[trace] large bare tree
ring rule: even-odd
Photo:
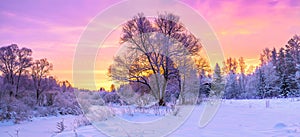
[[[179,83],[178,85],[180,90],[180,73],[179,66],[183,64],[182,59],[191,56],[197,55],[201,49],[201,45],[198,39],[183,26],[179,21],[179,16],[169,13],[159,14],[157,18],[151,19],[146,18],[142,13],[140,13],[132,19],[127,22],[123,25],[122,33],[120,38],[124,48],[114,59],[114,64],[109,67],[109,76],[114,80],[121,82],[137,83],[146,91],[148,91],[156,98],[160,105],[165,105],[165,98],[166,88],[171,80],[178,79]]]
[[[31,66],[32,56],[32,50],[27,48],[23,48],[19,49],[19,47],[15,44],[14,44],[0,48],[0,70],[3,74],[5,78],[6,82],[16,87],[15,94],[17,97],[19,88],[20,83],[20,79],[23,73]]]
[[[15,44],[13,44],[8,46],[2,47],[0,49],[0,69],[1,71],[4,75],[6,82],[7,82],[12,85],[15,83],[14,79],[15,73],[16,73],[18,69],[17,54],[19,49],[17,45]]]

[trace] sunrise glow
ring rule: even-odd
[[[73,59],[77,44],[82,34],[91,20],[110,6],[119,2],[118,0],[84,1],[74,1],[70,0],[64,1],[57,0],[51,1],[20,1],[15,0],[11,1],[3,1],[0,5],[0,46],[6,46],[13,43],[17,44],[21,47],[27,47],[32,49],[34,58],[42,58],[46,57],[54,66],[54,70],[50,73],[60,80],[69,80],[72,84],[72,71]],[[244,57],[248,66],[252,65],[255,66],[259,64],[259,55],[263,49],[267,47],[271,48],[284,46],[293,35],[300,33],[300,1],[296,0],[267,0],[263,1],[257,0],[252,1],[242,0],[221,1],[217,0],[182,0],[181,2],[188,5],[199,13],[210,25],[216,34],[222,47],[225,57],[233,57],[235,58]],[[96,59],[95,67],[96,89],[103,87],[108,90],[112,83],[108,80],[107,73],[107,68],[112,62],[112,58],[120,46],[119,44],[120,30],[112,28],[112,31],[108,38],[99,50]],[[79,88],[90,88],[88,85]],[[106,24],[108,28],[113,26]]]

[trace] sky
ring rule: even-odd
[[[5,0],[0,2],[0,46],[6,46],[14,43],[21,47],[27,47],[33,49],[33,56],[35,59],[46,58],[54,65],[54,69],[51,74],[60,80],[67,80],[73,82],[72,73],[74,56],[79,41],[90,22],[98,15],[107,10],[112,6],[121,2],[118,0],[88,0],[84,1],[74,0],[46,0],[42,1],[28,0],[19,1],[17,0]],[[180,2],[189,6],[204,18],[214,31],[222,48],[225,57],[244,57],[248,65],[255,65],[259,64],[259,55],[264,48],[283,47],[292,36],[296,34],[300,34],[300,0],[222,0],[181,0]],[[97,89],[101,86],[108,88],[111,83],[107,82],[106,73],[107,66],[111,63],[111,59],[117,49],[119,31],[116,30],[111,32],[108,36],[115,36],[99,50],[102,54],[97,55],[96,59],[95,76],[97,83]],[[121,14],[127,11],[116,11]],[[84,86],[81,88],[90,88]],[[150,6],[145,8],[151,8]]]

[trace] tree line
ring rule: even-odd
[[[237,58],[228,58],[221,64],[217,63],[212,70],[207,59],[203,57],[200,53],[202,46],[198,39],[192,33],[188,31],[180,21],[180,17],[170,13],[162,13],[150,20],[141,13],[134,17],[123,25],[120,41],[121,45],[125,43],[125,50],[114,57],[114,61],[108,70],[108,74],[111,79],[120,84],[123,90],[125,85],[130,85],[132,90],[140,95],[151,94],[162,106],[166,102],[179,99],[183,100],[193,98],[198,94],[197,101],[201,100],[203,97],[216,96],[221,96],[227,99],[264,98],[285,97],[295,97],[300,96],[300,47],[299,36],[296,35],[288,41],[286,46],[278,50],[266,48],[262,51],[260,59],[260,65],[256,67],[251,66],[247,66],[243,57]]]
[[[271,50],[267,48],[263,50],[260,60],[261,60],[261,64],[257,71],[257,76],[259,81],[258,86],[258,93],[261,98],[270,97],[294,97],[300,95],[299,89],[300,91],[300,38],[297,34],[288,41],[286,45],[278,50],[275,47]]]
[[[33,60],[35,59],[32,56],[33,51],[27,47],[20,48],[15,44],[10,45],[1,47],[0,52],[0,121],[10,119],[17,123],[23,120],[29,119],[33,117],[48,116],[50,115],[81,114],[82,112],[78,104],[74,93],[74,89],[68,81],[59,81],[49,74],[53,69],[53,65],[45,58]]]
[[[217,64],[214,70],[214,73],[212,77],[212,83],[223,87],[222,93],[224,98],[231,99],[258,98],[273,98],[300,97],[300,38],[297,34],[288,41],[286,45],[278,50],[275,48],[271,49],[265,48],[260,55],[260,64],[252,73],[250,66],[250,71],[246,72],[247,65],[242,57],[238,59],[233,58],[229,58],[223,62],[223,66],[222,70],[218,64]],[[214,82],[216,78],[219,82]]]
[[[52,90],[55,86],[59,86],[59,84],[53,76],[50,76],[50,71],[53,70],[53,64],[51,63],[45,58],[34,60],[32,56],[33,51],[27,47],[20,48],[15,44],[10,45],[1,47],[0,50],[0,71],[2,75],[1,92],[1,97],[7,95],[7,94],[11,97],[20,98],[21,93],[19,92],[23,92],[26,90],[34,90],[36,94],[36,104],[42,104],[41,100],[41,94],[47,91]],[[67,81],[63,81],[61,87],[72,86]]]

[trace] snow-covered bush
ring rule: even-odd
[[[31,117],[32,117],[32,110],[28,105],[21,101],[14,98],[7,98],[9,97],[2,99],[0,103],[0,121],[4,120],[8,120],[10,119],[14,121],[15,123],[19,123],[21,121],[26,120]],[[10,103],[7,103],[8,102]]]
[[[29,119],[33,117],[37,117],[55,115],[68,115],[66,114],[77,115],[82,114],[81,108],[80,108],[73,91],[71,92],[49,91],[43,93],[41,96],[42,96],[41,101],[42,99],[42,105],[37,105],[35,93],[33,90],[20,90],[18,94],[18,97],[12,96],[8,94],[4,94],[1,98],[0,103],[0,121],[4,120],[8,120],[12,119],[16,122]]]
[[[111,117],[115,116],[115,112],[111,109],[109,108],[111,107],[103,106],[92,106],[87,109],[89,109],[87,113],[85,113],[85,117],[86,116],[88,120],[93,121],[102,121],[108,119],[110,117]]]
[[[140,107],[146,106],[156,101],[155,97],[153,95],[149,94],[145,94],[142,96],[138,96],[135,100],[135,104]]]
[[[105,102],[106,103],[120,103],[120,96],[116,93],[118,92],[105,92],[102,98]]]
[[[127,84],[123,85],[121,85],[119,89],[118,88],[117,93],[120,97],[120,100],[122,105],[129,105],[134,104],[136,99],[138,95],[135,93],[131,87],[131,85]]]
[[[57,109],[58,113],[64,115],[68,114],[77,115],[81,114],[82,112],[76,99],[74,92],[64,92],[59,94],[58,95],[54,101],[53,107]]]
[[[78,103],[79,103],[81,108],[84,113],[88,113],[90,107],[95,106],[104,106],[105,104],[104,100],[100,97],[105,95],[103,94],[104,95],[99,94],[99,92],[86,91],[80,90],[75,90],[75,95],[76,93]]]

